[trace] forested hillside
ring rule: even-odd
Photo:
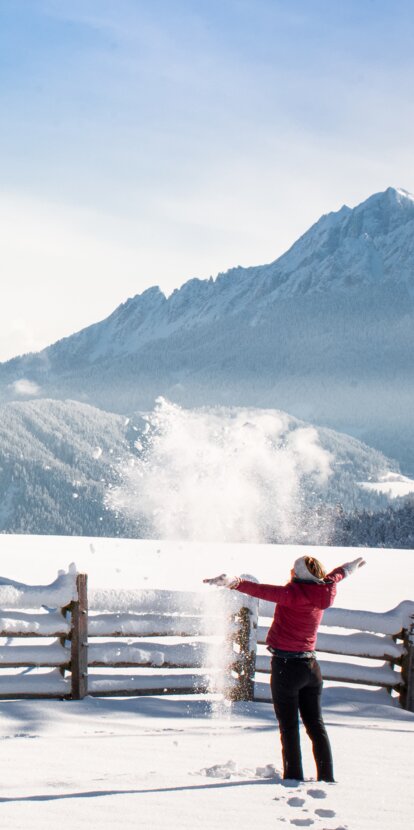
[[[327,540],[331,528],[325,515],[315,522],[316,512],[340,503],[347,514],[356,507],[377,511],[389,504],[388,496],[363,489],[360,482],[374,481],[389,471],[398,470],[398,466],[379,452],[348,436],[325,429],[318,429],[278,411],[218,407],[188,410],[160,401],[155,411],[123,417],[74,401],[37,400],[3,405],[0,409],[0,532],[19,533],[140,537],[145,532],[159,538],[152,511],[166,510],[166,502],[162,503],[163,481],[170,480],[184,512],[188,507],[188,495],[202,485],[214,493],[218,468],[225,480],[231,474],[242,484],[243,475],[249,483],[251,497],[257,500],[272,486],[275,493],[284,493],[291,485],[284,470],[295,470],[295,515],[301,516],[300,526],[292,526],[291,541],[306,541],[306,527],[316,528],[321,541]],[[308,466],[315,453],[319,453],[329,474],[326,478],[307,475]],[[134,509],[125,511],[113,506],[109,494],[119,486]],[[141,476],[132,493],[128,492],[126,478],[132,464]],[[148,506],[148,480],[158,482],[153,502]],[[258,468],[257,452],[259,445],[268,458],[264,469]],[[192,453],[187,473],[183,473],[181,456],[186,452]],[[281,506],[269,499],[269,512],[276,512]],[[160,435],[164,442],[161,456],[158,448]],[[200,510],[206,494],[200,494]],[[274,526],[274,521],[266,520],[266,526]]]

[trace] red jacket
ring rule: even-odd
[[[266,638],[267,645],[284,651],[299,652],[313,651],[315,648],[318,629],[324,610],[333,604],[336,593],[336,583],[345,578],[346,574],[343,568],[339,567],[328,574],[323,582],[303,581],[295,579],[284,586],[278,586],[255,583],[247,580],[242,580],[236,589],[242,593],[265,600],[276,603],[273,621]]]

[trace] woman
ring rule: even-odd
[[[266,639],[267,646],[272,655],[271,666],[271,689],[274,708],[279,725],[282,748],[284,779],[304,780],[301,754],[299,728],[299,713],[311,741],[316,764],[318,781],[334,782],[333,764],[330,743],[323,720],[321,708],[322,679],[320,667],[316,659],[315,650],[318,629],[324,610],[333,604],[336,593],[336,584],[366,563],[361,557],[333,570],[327,574],[321,563],[313,557],[303,555],[294,562],[290,582],[284,586],[260,584],[237,577],[229,577],[225,574],[203,582],[237,590],[248,595],[276,603],[274,618]]]

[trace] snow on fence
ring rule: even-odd
[[[404,600],[396,608],[384,613],[332,608],[325,611],[317,640],[316,650],[324,679],[334,681],[380,687],[398,691],[402,707],[414,712],[414,602]],[[256,654],[256,669],[255,698],[262,700],[271,700],[268,685],[259,680],[260,673],[270,674],[271,658],[268,654]],[[259,600],[258,605],[259,624],[257,631],[257,644],[264,647],[266,635],[274,612],[274,604]],[[324,659],[322,655],[334,655],[335,659]],[[356,662],[349,658],[358,658]]]
[[[79,600],[82,595],[82,581],[87,581],[76,573],[76,567],[71,565],[67,573],[61,571],[55,581],[47,586],[29,586],[0,577],[0,637],[7,640],[0,648],[0,698],[19,697],[82,697],[82,689],[80,685],[81,671],[79,660]],[[25,645],[16,644],[21,638],[25,640]]]
[[[250,658],[246,651],[250,638],[249,610],[243,597],[232,592],[187,592],[165,590],[111,591],[96,590],[90,592],[90,606],[88,618],[88,692],[93,695],[162,694],[185,694],[218,691],[235,700],[246,697],[245,678],[251,683],[247,662]],[[132,673],[124,669],[141,671]]]
[[[0,698],[53,697],[80,699],[87,695],[107,696],[112,695],[186,694],[219,690],[232,699],[251,697],[251,655],[245,652],[250,636],[250,612],[243,597],[232,592],[194,592],[138,590],[87,590],[87,576],[72,569],[66,574],[60,574],[55,582],[48,586],[28,586],[0,578],[0,637],[7,641],[0,646]],[[25,645],[18,643],[24,637]]]
[[[87,577],[71,567],[67,574],[60,572],[56,581],[48,586],[27,586],[0,578],[0,637],[7,639],[0,649],[0,697],[55,697],[80,699],[87,695],[107,695],[187,694],[219,690],[231,699],[270,700],[269,682],[261,682],[262,676],[270,673],[270,657],[263,647],[275,605],[225,590],[198,592],[135,590],[114,591],[94,590],[87,592]],[[324,679],[397,689],[402,707],[414,712],[414,603],[406,601],[385,614],[332,608],[325,612],[317,643],[317,653],[334,656],[328,660],[318,656]],[[25,637],[25,645],[15,643]]]

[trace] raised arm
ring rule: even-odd
[[[204,583],[237,590],[242,593],[272,602],[281,602],[288,605],[290,601],[290,593],[287,586],[281,586],[258,583],[235,576],[231,577],[225,574],[221,574],[220,576],[203,580]]]
[[[326,578],[334,582],[338,582],[347,577],[351,575],[361,567],[365,565],[366,561],[361,557],[356,558],[358,559],[353,560],[342,565],[336,568],[332,572],[328,573]]]

